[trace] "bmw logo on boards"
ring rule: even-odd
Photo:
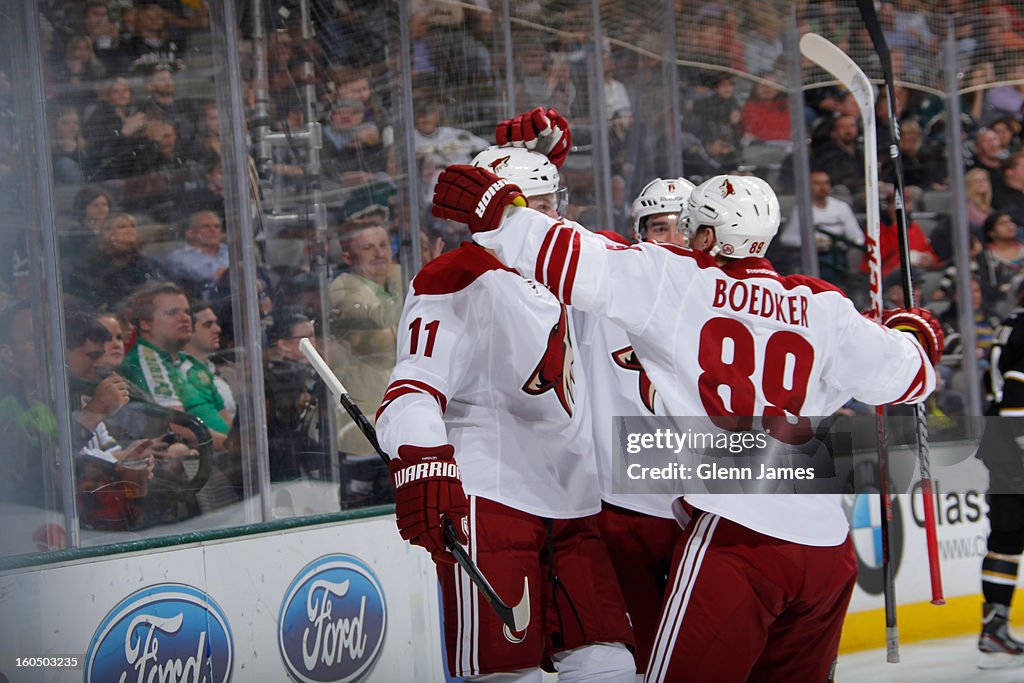
[[[850,519],[851,537],[857,559],[858,567],[857,583],[866,592],[873,595],[881,595],[884,590],[882,532],[881,521],[882,515],[877,487],[873,485],[861,487],[857,494],[844,497],[844,506]],[[898,498],[892,496],[892,522],[890,526],[890,559],[894,567],[894,573],[898,571],[902,557],[903,525],[901,506]]]

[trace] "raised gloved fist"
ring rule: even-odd
[[[450,445],[427,447],[404,445],[398,448],[399,457],[391,460],[388,467],[396,492],[396,517],[400,535],[412,544],[426,548],[436,563],[453,564],[455,560],[446,547],[442,524],[444,518],[450,518],[462,544],[468,542],[464,525],[469,513],[469,506],[462,485],[459,467],[454,460],[454,447]]]
[[[938,321],[931,312],[923,308],[915,307],[913,308],[900,308],[884,310],[882,314],[882,324],[890,328],[914,334],[921,344],[933,365],[939,363],[944,347],[944,334]]]
[[[539,107],[497,124],[495,133],[496,143],[500,146],[508,145],[519,146],[544,154],[558,169],[562,166],[571,148],[572,137],[568,121],[555,109]]]
[[[509,205],[526,206],[525,199],[519,186],[482,168],[468,165],[450,165],[441,173],[434,190],[432,214],[436,217],[466,224],[472,233],[492,230],[499,227],[505,208]]]

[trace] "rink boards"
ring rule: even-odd
[[[428,555],[400,540],[390,516],[194,544],[0,575],[0,670],[12,681],[89,681],[97,683],[124,681],[350,681],[443,681],[437,591],[434,571]],[[31,657],[74,655],[83,659],[79,670],[46,670],[12,666],[11,656]]]

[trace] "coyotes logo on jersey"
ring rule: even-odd
[[[639,395],[644,406],[654,415],[654,399],[656,390],[631,345],[612,352],[612,360],[621,368],[639,373]]]
[[[550,390],[554,392],[568,416],[572,417],[574,405],[574,380],[573,369],[574,357],[566,309],[563,305],[558,320],[549,334],[544,354],[532,374],[522,388],[529,395],[540,395]]]

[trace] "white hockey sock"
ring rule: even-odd
[[[465,677],[463,680],[475,683],[542,683],[543,679],[543,671],[539,668],[531,668],[508,672],[503,672],[470,677]]]
[[[559,653],[553,656],[554,663],[557,670],[559,683],[636,683],[636,666],[633,656],[623,643],[591,643],[579,648]]]

